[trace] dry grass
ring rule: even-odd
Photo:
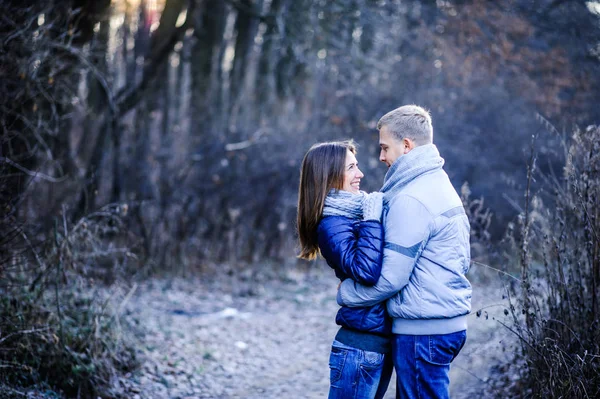
[[[526,206],[520,217],[520,236],[514,240],[516,257],[521,266],[522,286],[512,292],[508,303],[513,322],[507,326],[520,339],[521,347],[513,365],[503,367],[500,371],[505,374],[516,373],[519,379],[502,378],[494,384],[502,393],[498,396],[548,398],[600,398],[600,251],[600,127],[594,127],[575,131],[565,149],[566,161],[562,176],[542,176],[545,190],[534,195],[529,187],[526,194]],[[536,159],[532,143],[532,154],[528,175],[530,182],[536,174],[535,163]]]
[[[109,207],[86,217],[71,226],[64,218],[53,230],[50,237],[40,246],[31,245],[27,251],[10,252],[19,245],[3,248],[3,252],[11,256],[1,269],[6,283],[1,286],[0,313],[0,384],[6,389],[30,390],[42,388],[72,397],[91,397],[98,394],[115,396],[111,386],[116,376],[135,367],[137,363],[134,350],[121,325],[128,322],[119,316],[123,303],[128,297],[117,283],[110,289],[97,282],[98,276],[103,279],[121,269],[130,255],[126,249],[116,246],[122,226],[121,219],[123,212],[122,207]],[[24,229],[15,227],[22,234],[14,236],[13,244],[23,243],[19,238],[25,236]]]

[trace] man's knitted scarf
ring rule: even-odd
[[[361,219],[363,215],[363,202],[366,198],[367,193],[361,191],[357,195],[343,190],[332,189],[326,196],[323,211],[323,216],[343,216],[355,219]]]
[[[387,204],[395,195],[401,189],[420,175],[437,170],[442,169],[445,159],[441,158],[437,148],[433,143],[414,147],[410,152],[399,157],[391,166],[385,176],[383,186],[380,191],[384,193],[384,204]]]

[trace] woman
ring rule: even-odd
[[[381,273],[383,245],[383,229],[381,223],[382,193],[366,194],[360,190],[360,180],[364,176],[358,167],[355,146],[352,141],[315,144],[305,155],[302,166],[299,189],[298,218],[298,230],[301,248],[300,258],[311,260],[320,252],[340,280],[350,278],[362,284],[375,285]],[[370,307],[355,308],[343,307],[337,312],[336,323],[341,326],[332,345],[330,360],[330,385],[329,398],[382,398],[387,388],[392,373],[391,344],[390,337],[391,325],[383,302]]]

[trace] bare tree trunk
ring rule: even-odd
[[[135,81],[136,69],[136,63],[135,56],[128,47],[128,43],[131,37],[132,23],[130,16],[131,7],[128,1],[125,4],[124,20],[121,30],[122,35],[121,64],[116,67],[114,83],[116,87],[121,78],[125,81],[121,86],[129,84],[126,82],[131,82]],[[115,128],[113,132],[113,181],[112,202],[117,202],[122,200],[125,195],[123,189],[125,182],[125,165],[121,165],[120,159],[122,150],[121,143],[128,143],[122,139],[125,132],[118,119],[117,115],[115,115]]]
[[[256,82],[256,94],[259,117],[260,122],[270,111],[274,102],[275,86],[274,70],[276,53],[275,48],[281,41],[282,32],[277,32],[278,25],[275,22],[268,24],[263,39],[263,44],[258,66],[258,70]],[[282,15],[285,15],[289,0],[273,0],[270,7],[269,14],[280,21],[279,28],[283,27],[283,19]]]
[[[82,156],[86,171],[84,181],[84,187],[79,197],[74,217],[80,217],[96,206],[96,198],[99,188],[100,172],[99,168],[106,153],[104,151],[110,143],[110,132],[105,130],[103,126],[113,126],[107,119],[105,100],[106,96],[102,85],[94,75],[90,72],[87,83],[88,89],[87,104],[88,112],[85,123],[84,135],[80,142],[78,153]],[[101,21],[98,33],[93,40],[93,47],[92,62],[100,74],[107,75],[108,70],[106,56],[109,37],[109,21]]]
[[[298,66],[299,63],[295,47],[302,47],[306,45],[300,36],[303,35],[303,27],[310,24],[309,15],[310,7],[306,0],[294,0],[289,6],[285,15],[282,40],[285,44],[277,61],[275,68],[276,86],[278,97],[283,98],[290,94],[289,89],[294,81],[297,73],[300,69]]]
[[[210,182],[210,178],[219,167],[216,158],[216,154],[220,154],[225,138],[221,130],[214,125],[220,122],[219,111],[222,83],[221,59],[226,44],[224,39],[227,20],[228,8],[223,0],[206,0],[195,16],[195,36],[191,44],[191,52],[190,56],[191,68],[190,103],[189,107],[190,117],[190,137],[191,149],[197,157],[196,169],[202,171],[200,177],[204,183],[197,186],[198,191],[197,196],[201,200],[194,218],[204,220],[206,225],[212,222],[210,214],[206,210],[215,205],[215,196]]]
[[[179,52],[179,64],[176,71],[173,83],[172,83],[174,92],[173,101],[173,118],[178,126],[182,129],[182,120],[184,116],[184,97],[187,93],[189,88],[186,85],[186,65],[189,65],[189,55],[190,39],[186,36],[182,42],[182,46]]]
[[[129,175],[132,180],[129,185],[133,190],[129,197],[136,200],[149,200],[153,198],[153,192],[150,179],[150,167],[148,161],[150,150],[150,135],[151,127],[149,122],[153,119],[150,118],[151,107],[144,99],[137,108],[135,116],[134,133],[133,144],[134,142],[134,152],[132,162],[131,162],[133,169]]]
[[[215,66],[215,57],[220,54],[226,22],[226,6],[222,0],[207,0],[204,4],[204,8],[198,11],[195,19],[196,39],[193,45],[191,57],[192,67],[192,92],[191,96],[192,116],[191,130],[197,135],[212,130],[213,111],[211,103],[214,99],[215,89],[212,83],[213,78],[219,79],[214,73],[219,73],[220,66]]]
[[[112,126],[111,130],[112,136],[112,142],[113,146],[112,149],[113,163],[112,167],[113,176],[111,196],[110,202],[117,202],[121,200],[121,197],[123,185],[123,177],[120,160],[121,144],[121,132],[120,125],[116,116],[111,117]]]
[[[241,105],[239,101],[239,96],[243,93],[245,80],[248,68],[248,59],[253,46],[255,37],[257,33],[259,24],[259,19],[247,12],[238,11],[234,28],[236,34],[234,58],[230,78],[230,118],[235,122],[237,114]],[[262,7],[263,0],[241,0],[240,2],[244,8],[257,10],[259,14]]]
[[[141,68],[137,68],[138,60],[148,55],[150,44],[150,23],[147,9],[146,0],[141,0],[139,7],[137,27],[135,38],[133,64],[132,68],[135,72],[131,82],[136,83],[143,78],[142,74],[143,70]]]
[[[163,75],[158,91],[163,94],[160,96],[162,115],[160,134],[160,146],[157,156],[160,169],[159,174],[159,190],[161,214],[162,214],[168,205],[172,188],[171,181],[170,160],[173,156],[172,143],[173,142],[172,135],[179,134],[180,130],[174,130],[173,127],[176,122],[173,116],[177,109],[171,106],[172,90],[176,90],[176,86],[171,83],[171,74],[177,74],[177,70],[173,71],[170,65],[164,67]]]
[[[376,22],[375,18],[364,17],[364,11],[361,14],[361,23],[362,33],[360,37],[360,49],[363,54],[367,54],[372,48],[374,43],[375,33],[375,26]],[[371,9],[376,7],[376,0],[365,0],[365,4],[360,7],[363,8]]]

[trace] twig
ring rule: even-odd
[[[18,169],[24,173],[30,176],[35,178],[37,177],[50,182],[54,183],[58,183],[66,180],[67,176],[65,176],[58,178],[53,177],[40,172],[35,172],[28,169],[5,157],[0,157],[0,161],[8,164]]]
[[[502,195],[509,203],[518,213],[522,213],[523,212],[523,208],[513,199],[509,197],[506,193],[503,193]]]
[[[37,251],[32,244],[24,231],[21,231],[21,235],[33,253],[36,260],[41,269],[41,271],[31,284],[28,290],[31,292],[46,272],[47,270],[46,266]]]
[[[28,395],[24,393],[7,386],[3,385],[2,388],[3,390],[7,390],[8,391],[12,394],[16,394],[25,397]],[[7,368],[16,367],[9,364],[0,364],[0,368]]]
[[[507,272],[501,270],[485,264],[477,261],[472,260],[471,263],[475,265],[482,266],[490,269],[505,275],[519,282],[522,282],[522,280],[521,280]]]
[[[481,317],[480,316],[476,314],[480,312],[483,310],[496,307],[505,307],[505,305],[500,303],[495,304],[489,305],[480,308],[475,311],[476,312],[471,311],[468,315],[477,315],[477,317]]]
[[[535,119],[539,122],[547,129],[552,133],[553,133],[557,136],[560,136],[560,132],[554,127],[554,125],[543,116],[539,113],[535,113]]]
[[[573,186],[576,192],[578,198],[580,202],[581,207],[583,210],[591,231],[592,231],[594,237],[597,242],[600,242],[600,240],[592,219],[588,212],[588,210],[580,191],[576,186],[574,183]],[[573,175],[572,179],[575,180],[575,178]]]
[[[3,45],[6,46],[8,45],[10,41],[19,36],[27,36],[26,33],[34,22],[37,22],[37,16],[30,18],[22,29],[17,30],[3,40]],[[2,15],[2,20],[12,26],[16,28],[18,24],[14,21],[10,19],[5,15]],[[27,11],[31,11],[31,8],[28,8]]]
[[[534,347],[531,343],[526,340],[523,336],[513,329],[506,324],[499,320],[496,321],[506,328],[515,335],[516,335],[521,342],[524,343],[537,353],[540,357],[545,359],[538,349]]]
[[[59,288],[62,260],[60,255],[57,261],[56,276],[55,290],[56,302],[56,306],[58,319],[60,340],[63,347],[64,348],[66,344],[64,339],[63,324],[63,319],[60,304]],[[57,223],[55,219],[54,236],[56,248],[60,248],[60,245],[58,237],[58,232]]]
[[[249,147],[254,144],[266,133],[264,129],[259,129],[247,140],[235,143],[229,143],[225,145],[225,151],[235,151],[244,149]]]
[[[120,254],[133,255],[135,254],[131,253],[129,248],[113,248],[115,249],[110,249],[102,251],[103,250],[96,250],[92,252],[84,252],[81,254],[74,257],[78,260],[83,259],[99,257],[111,255],[116,254]],[[134,256],[129,256],[132,257]]]
[[[521,254],[520,258],[521,268],[521,277],[523,285],[522,296],[527,326],[530,328],[532,324],[530,313],[531,301],[529,297],[531,283],[529,273],[530,264],[529,251],[529,242],[531,230],[531,220],[530,215],[531,209],[531,192],[536,160],[535,143],[539,134],[539,130],[531,137],[530,154],[527,170],[527,182],[525,194],[525,201],[524,218],[522,226],[521,243]]]
[[[66,204],[62,204],[63,220],[64,237],[68,237],[68,232],[66,216]]]
[[[65,45],[57,43],[49,43],[50,46],[56,49],[62,50],[76,57],[83,63],[87,66],[92,73],[103,89],[105,93],[109,108],[111,112],[111,115],[117,115],[117,106],[115,103],[113,94],[109,84],[104,76],[91,62],[80,50],[72,46]]]
[[[452,368],[457,368],[467,373],[475,378],[480,381],[490,386],[492,386],[488,380],[485,380],[475,374],[466,368],[462,367],[461,366],[456,364],[452,364]]]
[[[17,335],[25,334],[29,334],[36,333],[49,330],[50,327],[44,327],[46,328],[36,329],[24,330],[11,333],[0,339],[0,344],[1,344],[10,338]]]
[[[120,319],[119,317],[122,310],[127,304],[137,289],[138,285],[139,284],[135,283],[134,284],[127,294],[123,300],[119,305],[117,309],[113,314],[112,318],[110,319],[116,321],[119,331],[121,328],[120,323]]]

